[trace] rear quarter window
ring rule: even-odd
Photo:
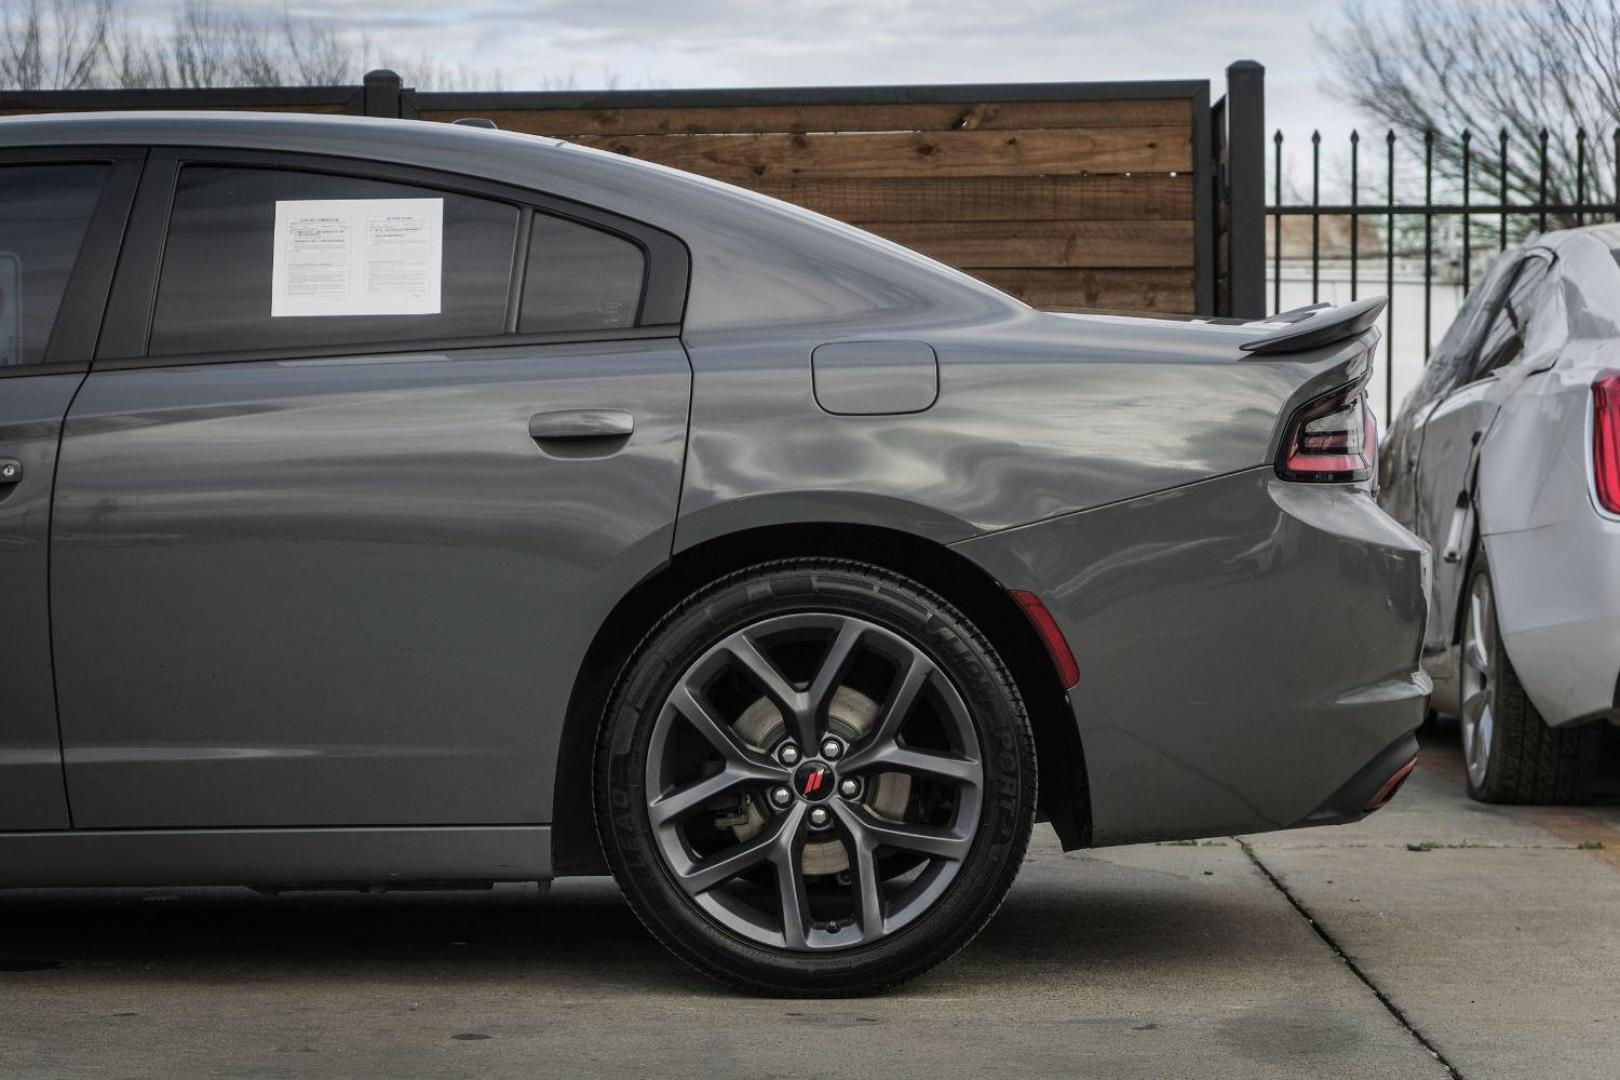
[[[622,236],[558,217],[536,213],[532,224],[519,329],[525,333],[607,330],[638,326],[647,262],[640,246]]]

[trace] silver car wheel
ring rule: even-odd
[[[1494,727],[1492,674],[1494,665],[1494,600],[1488,576],[1481,572],[1473,579],[1461,644],[1461,732],[1467,770],[1471,785],[1477,789],[1483,787],[1489,766]]]
[[[814,612],[771,617],[730,635],[707,650],[680,676],[654,724],[646,762],[647,812],[666,868],[681,889],[714,921],[751,941],[793,951],[828,950],[871,943],[913,922],[945,893],[974,843],[983,797],[984,773],[976,728],[963,698],[936,664],[919,648],[885,627],[849,616]],[[836,712],[840,702],[872,700],[846,683],[859,665],[879,706],[854,727]],[[795,681],[772,657],[774,648],[825,650]],[[746,704],[726,706],[716,688],[748,686]],[[910,796],[902,807],[880,793],[894,790],[895,773],[905,776]],[[761,738],[760,700],[779,716],[768,740]],[[913,746],[905,736],[919,716],[926,743]],[[886,687],[873,691],[871,672],[884,672]],[[830,874],[827,849],[842,845]]]

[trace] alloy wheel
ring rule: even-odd
[[[1470,592],[1461,646],[1461,731],[1466,767],[1470,783],[1476,790],[1483,787],[1489,767],[1495,720],[1493,709],[1494,631],[1494,601],[1489,578],[1482,573],[1475,576]]]
[[[984,770],[974,720],[957,689],[922,648],[877,623],[838,613],[803,612],[767,618],[730,634],[703,652],[676,680],[654,723],[646,762],[647,812],[665,868],[681,890],[711,919],[729,931],[759,944],[800,952],[834,950],[873,943],[913,922],[944,895],[974,844],[984,792]]]

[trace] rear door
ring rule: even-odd
[[[1526,319],[1534,308],[1530,297],[1547,279],[1552,257],[1545,251],[1531,251],[1513,270],[1512,278],[1495,303],[1481,343],[1470,355],[1456,387],[1436,404],[1424,422],[1416,481],[1418,534],[1429,542],[1436,556],[1427,645],[1434,647],[1449,645],[1474,527],[1473,481],[1478,460],[1478,447],[1512,385],[1497,376],[1522,353]]]
[[[555,749],[566,703],[588,642],[616,596],[668,557],[684,450],[690,371],[678,334],[687,263],[673,238],[602,214],[453,177],[288,156],[153,153],[96,363],[69,415],[63,440],[53,544],[53,609],[67,783],[79,827],[227,827],[533,823],[548,820]]]
[[[67,151],[0,151],[0,635],[6,643],[0,669],[0,831],[67,828],[70,822],[64,792],[52,672],[47,567],[51,492],[62,419],[87,370],[139,167],[139,155]]]

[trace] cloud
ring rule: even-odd
[[[1269,67],[1271,117],[1302,136],[1311,127],[1346,128],[1351,119],[1318,91],[1311,26],[1331,24],[1340,0],[1249,0],[1241,4],[1191,0],[998,0],[566,0],[292,0],[285,9],[367,38],[376,53],[430,56],[446,65],[500,70],[513,90],[572,79],[582,87],[602,85],[611,74],[621,85],[690,86],[801,85],[1208,78],[1219,96],[1225,65],[1238,58],[1256,58]],[[174,0],[125,0],[140,21],[166,22]],[[282,0],[215,0],[250,13],[276,17],[284,10]]]

